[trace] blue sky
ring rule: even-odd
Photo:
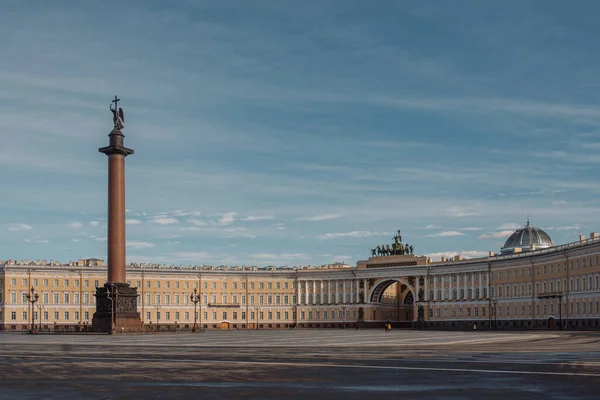
[[[499,249],[510,232],[531,217],[532,224],[546,229],[556,244],[575,240],[578,235],[600,230],[600,184],[597,178],[600,144],[599,3],[594,1],[506,1],[499,3],[475,1],[372,2],[336,1],[182,1],[6,2],[0,15],[0,96],[2,143],[0,150],[0,259],[50,259],[66,261],[84,257],[106,257],[106,157],[96,150],[106,144],[112,124],[108,104],[118,93],[126,116],[125,142],[137,152],[127,159],[128,257],[129,261],[183,264],[305,265],[364,259],[377,244],[389,243],[397,228],[419,254],[480,256]]]

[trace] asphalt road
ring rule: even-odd
[[[239,398],[244,399],[365,399],[377,397],[412,399],[600,399],[600,333],[496,332],[442,332],[351,330],[296,330],[292,331],[211,331],[199,334],[99,336],[55,336],[12,334],[0,334],[0,399],[129,399],[133,398],[154,399],[182,398],[219,399]]]

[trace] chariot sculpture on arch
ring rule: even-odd
[[[118,102],[121,100],[116,97],[116,94],[114,100],[110,103],[115,103],[115,106],[113,110],[112,104],[108,106],[113,115],[114,130],[120,131],[120,130],[124,128],[124,116],[123,109],[118,107]]]

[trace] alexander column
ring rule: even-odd
[[[125,147],[123,143],[124,114],[122,108],[117,107],[119,100],[116,95],[113,101],[115,108],[109,107],[113,115],[114,128],[109,135],[110,140],[108,146],[98,150],[108,156],[108,230],[107,239],[108,273],[107,281],[103,287],[96,288],[96,311],[93,317],[92,326],[93,330],[108,332],[120,332],[137,330],[141,329],[141,321],[137,306],[137,288],[128,286],[126,279],[126,234],[125,211],[125,157],[134,153],[134,150]]]

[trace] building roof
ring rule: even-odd
[[[537,249],[542,249],[554,246],[554,245],[549,235],[542,229],[530,225],[529,220],[525,226],[516,230],[515,232],[511,234],[504,244],[501,250],[502,254],[515,252],[515,249],[521,249],[521,251],[529,251]]]

